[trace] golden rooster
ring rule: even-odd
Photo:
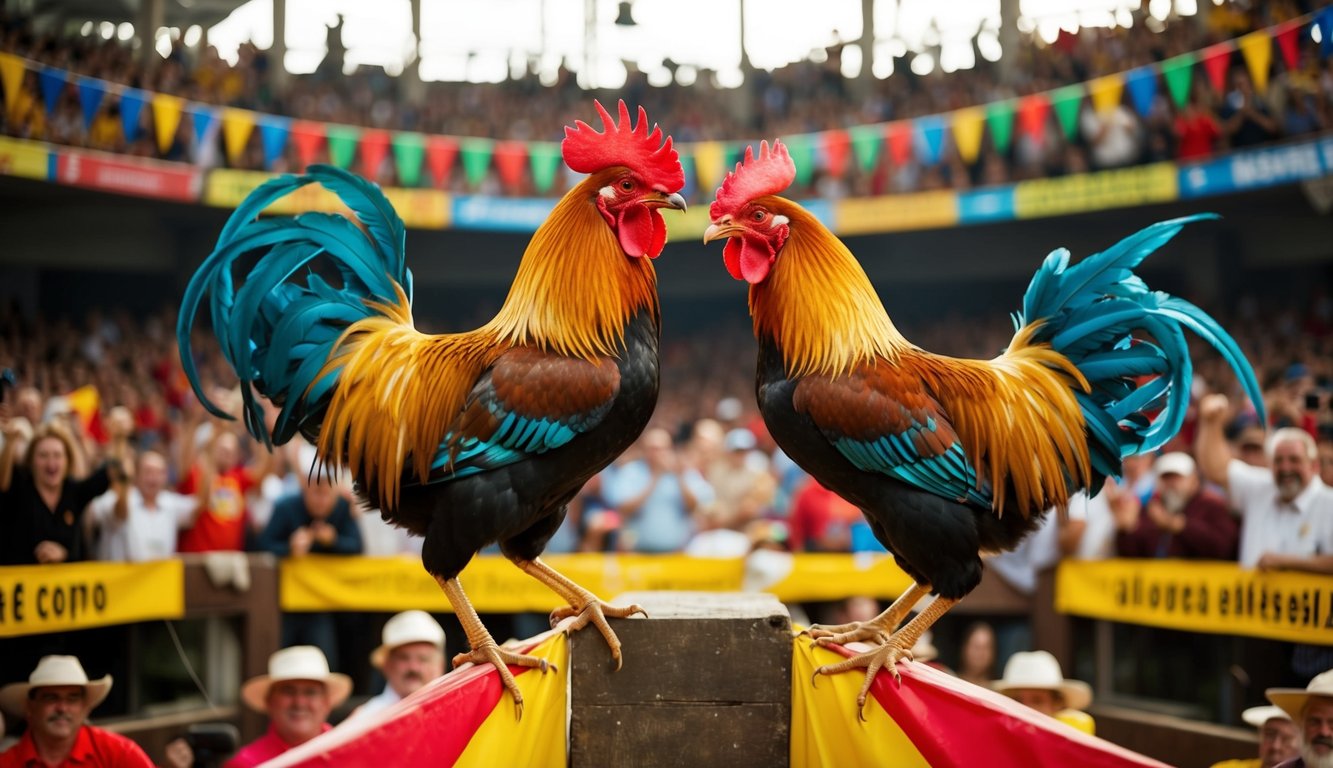
[[[216,414],[223,415],[204,396],[191,352],[190,331],[206,292],[220,348],[243,384],[246,427],[259,439],[283,444],[299,431],[316,444],[322,462],[350,470],[365,501],[378,506],[385,519],[424,537],[422,563],[440,584],[465,629],[471,650],[453,661],[494,664],[522,715],[522,697],[506,664],[544,667],[546,662],[499,648],[464,595],[457,576],[480,548],[496,541],[507,558],[569,602],[552,620],[576,614],[575,629],[594,623],[605,637],[618,667],[621,647],[605,616],[626,617],[640,608],[612,608],[541,561],[539,555],[566,515],[566,505],[585,482],[634,442],[654,410],[659,384],[659,307],[653,263],[667,240],[660,208],[685,209],[682,168],[672,144],[639,108],[636,126],[622,100],[617,120],[598,104],[602,133],[580,121],[566,131],[561,153],[572,171],[590,174],[563,197],[533,236],[503,307],[491,322],[471,332],[428,336],[414,328],[411,315],[411,275],[406,266],[404,225],[377,187],[338,169],[314,165],[304,175],[280,177],[255,190],[230,218],[216,247],[187,287],[177,330],[182,357],[197,396]],[[260,220],[255,217],[273,201],[313,181],[336,193],[360,221],[323,213]],[[261,254],[238,288],[233,285],[233,264],[252,252]],[[316,260],[335,267],[342,285],[332,285],[309,269]],[[256,391],[281,409],[270,433]]]
[[[759,348],[756,397],[769,431],[792,459],[826,486],[862,509],[875,535],[915,584],[873,621],[811,629],[817,643],[878,642],[879,648],[817,671],[825,674],[866,667],[868,673],[857,702],[862,706],[876,671],[907,658],[920,635],[982,580],[981,553],[1012,549],[1040,524],[1047,509],[1064,507],[1070,495],[1081,489],[1099,490],[1105,477],[1119,474],[1123,457],[1156,449],[1178,432],[1187,408],[1192,372],[1182,326],[1194,331],[1224,354],[1260,411],[1263,405],[1253,371],[1229,335],[1202,311],[1186,302],[1149,289],[1131,270],[1192,218],[1158,223],[1071,267],[1065,249],[1051,253],[1031,281],[1008,348],[993,360],[963,360],[932,354],[911,344],[897,331],[865,273],[845,245],[799,204],[778,196],[794,179],[795,167],[782,143],[762,143],[757,158],[751,148],[716,193],[704,242],[725,237],[724,264],[733,277],[749,283],[749,303]],[[899,630],[910,608],[928,592],[938,596],[928,607]]]

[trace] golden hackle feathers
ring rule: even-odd
[[[656,276],[650,259],[627,258],[591,201],[614,170],[587,179],[568,193],[538,230],[525,253],[507,299],[498,314],[483,327],[467,333],[432,335],[415,330],[406,294],[399,287],[396,304],[371,303],[381,314],[355,322],[344,332],[320,375],[342,368],[319,437],[319,455],[334,466],[344,466],[377,491],[382,508],[394,509],[405,473],[422,483],[428,479],[437,451],[480,374],[512,346],[530,345],[544,351],[594,361],[624,349],[624,330],[630,319],[642,309],[657,314]]]

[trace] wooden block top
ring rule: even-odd
[[[771,594],[744,592],[704,592],[645,591],[623,593],[610,602],[618,607],[637,603],[647,611],[652,620],[684,620],[697,621],[703,619],[765,619],[776,629],[780,628],[790,630],[790,614],[786,606]]]

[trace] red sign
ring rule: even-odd
[[[120,158],[108,155],[61,150],[58,156],[56,178],[59,183],[128,195],[179,201],[198,201],[202,186],[202,174],[196,169],[187,165]]]

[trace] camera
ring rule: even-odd
[[[219,766],[236,751],[239,743],[239,733],[236,727],[227,723],[200,723],[191,725],[182,737],[189,745],[194,754],[194,766]]]

